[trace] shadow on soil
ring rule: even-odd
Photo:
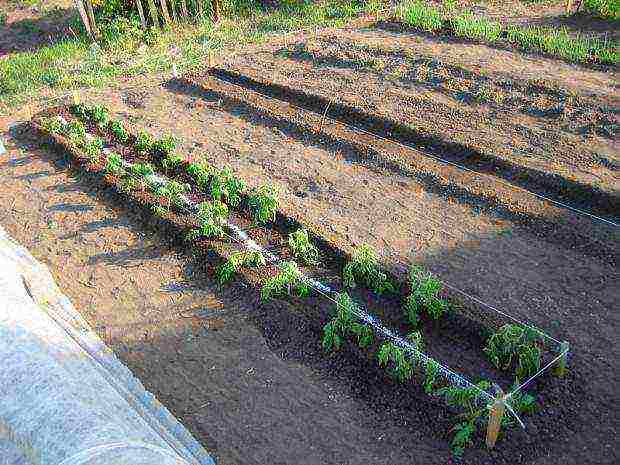
[[[71,38],[76,38],[77,31],[72,31],[71,25],[74,21],[75,11],[71,8],[64,9],[58,8],[54,8],[46,11],[43,15],[36,18],[27,18],[17,21],[12,22],[4,27],[0,28],[0,56],[7,54],[34,51],[46,46],[52,45],[63,40]]]
[[[616,40],[620,39],[620,21],[595,17],[585,12],[580,12],[570,16],[563,15],[538,18],[528,20],[524,25],[536,27],[546,27],[555,29],[560,28],[564,28],[570,32],[578,34],[583,34],[603,39]]]
[[[565,121],[561,128],[565,131],[581,135],[594,133],[603,137],[615,138],[613,109],[606,109],[591,105],[583,99],[568,106],[569,93],[561,89],[547,87],[540,83],[533,83],[526,86],[506,78],[498,80],[462,67],[442,62],[431,56],[407,56],[404,50],[387,50],[376,47],[352,44],[346,44],[350,50],[358,49],[377,57],[402,60],[397,64],[389,64],[394,73],[385,68],[375,69],[376,63],[363,58],[355,59],[346,59],[336,54],[309,51],[304,43],[292,49],[281,49],[277,54],[298,62],[312,63],[315,67],[327,66],[370,73],[379,78],[401,83],[405,87],[417,86],[441,93],[459,102],[475,107],[482,105],[490,106],[501,111],[517,112],[547,121]],[[406,62],[407,71],[393,67]],[[588,122],[580,125],[575,123],[583,116]],[[551,106],[547,101],[542,102],[541,95],[554,101]]]
[[[422,151],[433,158],[439,157],[451,163],[456,163],[474,171],[496,177],[516,186],[521,187],[586,210],[612,218],[620,216],[617,195],[608,193],[590,185],[568,179],[556,174],[551,174],[516,164],[488,153],[483,153],[470,146],[446,139],[439,135],[419,131],[414,128],[382,116],[370,114],[346,104],[331,102],[324,97],[277,84],[260,82],[252,78],[232,71],[221,69],[211,69],[210,74],[219,79],[259,92],[318,114],[323,115],[328,107],[327,116],[341,122],[369,132],[382,138],[389,134],[389,139]]]
[[[285,134],[309,146],[320,146],[327,150],[340,153],[347,161],[358,164],[374,172],[382,174],[393,174],[413,179],[422,185],[426,191],[438,195],[451,202],[456,202],[466,205],[476,211],[482,211],[494,217],[508,220],[522,226],[538,238],[562,247],[574,248],[579,247],[586,256],[609,257],[608,238],[601,241],[589,235],[583,235],[570,226],[571,221],[563,218],[558,219],[524,212],[512,210],[508,204],[499,203],[497,198],[489,198],[470,192],[464,187],[443,181],[437,175],[427,172],[415,171],[402,164],[387,159],[380,153],[368,147],[363,147],[341,138],[334,137],[324,132],[318,133],[295,121],[274,115],[248,101],[233,97],[214,89],[204,87],[187,80],[181,79],[169,81],[165,87],[172,92],[188,95],[218,104],[220,108],[252,124],[261,125],[268,128],[277,128]]]

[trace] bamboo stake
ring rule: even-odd
[[[166,24],[169,25],[171,24],[171,19],[168,10],[166,2],[166,0],[160,0],[161,9],[163,18]]]
[[[141,23],[141,24],[144,30],[145,29],[147,28],[146,16],[145,18],[143,6],[141,0],[135,0],[137,7]]]
[[[153,21],[155,27],[159,29],[159,19],[156,5],[154,0],[147,0],[147,1],[149,8],[151,18]]]
[[[90,22],[89,20],[83,3],[82,0],[74,0],[74,4],[79,13],[80,16],[84,26],[89,36],[94,39],[94,37],[90,26]]]
[[[84,0],[84,1],[86,5],[86,12],[91,25],[91,29],[94,37],[96,38],[99,37],[100,33],[97,27],[91,0]]]
[[[569,348],[569,344],[566,340],[560,344],[560,353],[564,352],[563,356],[560,359],[556,367],[555,366],[554,374],[559,377],[565,376],[566,372],[566,368]]]
[[[493,448],[496,442],[500,430],[502,418],[505,411],[505,397],[503,391],[496,385],[497,397],[491,408],[489,416],[489,420],[487,428],[486,443],[487,448]]]

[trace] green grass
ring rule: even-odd
[[[435,8],[427,6],[421,1],[415,1],[411,2],[406,2],[400,5],[396,11],[397,16],[399,16],[409,25],[423,30],[427,32],[435,32],[443,28],[445,22],[441,11]]]
[[[490,43],[509,43],[527,51],[537,51],[564,59],[571,62],[581,63],[596,62],[606,64],[620,64],[619,52],[620,44],[603,40],[570,35],[566,29],[560,29],[533,27],[505,26],[498,22],[482,17],[477,17],[468,11],[457,14],[454,8],[447,8],[443,10],[427,5],[421,0],[403,2],[396,8],[395,16],[409,26],[426,32],[435,33],[441,30],[448,30],[453,34],[457,36]],[[620,2],[619,0],[604,3],[613,4]]]
[[[288,0],[279,10],[263,11],[254,7],[240,6],[216,26],[207,19],[198,24],[182,24],[172,30],[142,32],[135,21],[120,18],[102,27],[102,38],[98,45],[91,45],[85,38],[69,39],[31,51],[15,53],[0,62],[0,112],[33,97],[44,89],[51,89],[58,92],[81,88],[102,88],[113,85],[119,78],[170,72],[175,61],[180,72],[201,70],[208,64],[207,55],[227,47],[238,47],[247,44],[264,42],[270,34],[317,27],[340,27],[367,9],[365,2],[354,0],[345,1],[331,0],[315,4]],[[169,48],[174,45],[180,50],[177,59],[171,56]],[[367,4],[369,10],[376,8],[376,2]],[[79,27],[76,20],[74,29]]]
[[[602,18],[616,21],[620,21],[620,0],[584,0],[584,9],[590,13],[594,15]]]
[[[457,36],[470,38],[471,39],[493,42],[497,41],[501,37],[502,28],[501,24],[495,21],[491,21],[483,17],[476,17],[467,12],[455,17],[451,21],[454,32]]]

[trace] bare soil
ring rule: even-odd
[[[0,25],[0,59],[9,56],[10,54],[28,51],[34,51],[43,46],[49,45],[68,37],[74,37],[77,32],[72,30],[70,24],[72,18],[75,14],[70,0],[50,0],[34,6],[16,5],[10,1],[5,1],[6,5],[0,5],[0,12],[5,12],[7,16],[6,25]]]
[[[564,379],[546,378],[539,384],[541,411],[527,419],[527,431],[514,430],[490,453],[478,447],[466,452],[463,463],[616,463],[616,415],[612,412],[618,324],[617,228],[529,195],[519,188],[531,189],[618,223],[617,134],[617,89],[614,75],[473,44],[448,44],[422,37],[368,30],[343,32],[340,37],[312,35],[305,40],[252,51],[221,63],[210,76],[168,82],[167,87],[109,94],[98,99],[134,126],[182,137],[182,152],[204,158],[217,167],[232,166],[252,187],[268,180],[282,188],[282,211],[346,251],[367,242],[381,252],[383,264],[401,277],[411,262],[421,263],[450,284],[570,342],[572,351],[570,374]],[[0,217],[3,227],[50,267],[59,284],[93,325],[100,328],[121,358],[223,464],[445,463],[450,461],[446,433],[451,424],[442,404],[412,387],[400,387],[352,349],[326,358],[320,347],[320,323],[292,302],[259,303],[253,280],[243,279],[223,288],[213,284],[211,259],[188,254],[164,223],[152,221],[149,214],[39,144],[35,136],[22,126],[12,129],[8,156],[0,163],[0,204],[7,206]],[[471,104],[481,82],[506,95],[503,100]],[[482,177],[436,161],[439,155],[486,173]],[[376,139],[378,120],[387,128],[413,127],[416,132],[381,133],[386,140]],[[561,106],[566,118],[528,112]],[[385,69],[369,71],[367,63],[386,59]],[[432,79],[413,80],[423,65]],[[359,125],[372,134],[361,134],[342,123]],[[397,48],[413,53],[413,61]],[[458,99],[459,85],[467,98]]]

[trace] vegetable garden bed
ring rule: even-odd
[[[384,270],[372,250],[362,246],[351,256],[335,244],[304,228],[300,222],[281,213],[277,205],[277,191],[268,184],[248,191],[241,180],[230,170],[215,170],[202,162],[176,154],[173,136],[154,140],[148,133],[130,134],[121,122],[111,120],[105,107],[72,106],[52,109],[36,117],[32,124],[88,170],[100,173],[130,200],[145,205],[172,225],[172,230],[194,243],[195,251],[209,257],[213,267],[213,277],[223,284],[236,276],[249,282],[265,300],[279,298],[288,300],[296,311],[315,316],[324,328],[323,344],[327,352],[345,345],[360,356],[375,359],[393,377],[403,383],[416,383],[430,395],[444,398],[457,420],[452,448],[458,453],[483,431],[479,428],[490,411],[497,413],[504,404],[517,415],[532,411],[535,401],[532,395],[519,392],[498,402],[491,385],[497,383],[505,392],[536,374],[541,368],[555,366],[562,375],[567,349],[536,330],[514,324],[502,325],[497,315],[482,315],[442,291],[440,281],[422,269],[414,266],[406,282]],[[504,423],[511,423],[512,415],[504,415]]]

